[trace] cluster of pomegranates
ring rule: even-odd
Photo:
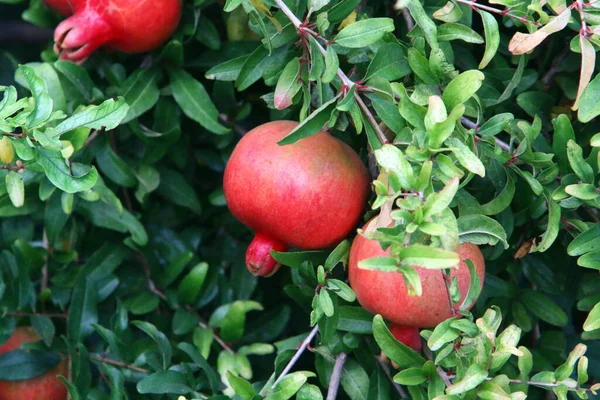
[[[165,42],[174,32],[181,16],[181,0],[46,0],[47,4],[61,14],[68,17],[56,27],[54,34],[54,49],[60,59],[83,63],[93,51],[102,46],[127,53],[136,53],[145,52],[153,49]]]
[[[367,171],[359,157],[349,146],[323,131],[289,145],[279,146],[278,142],[292,132],[298,123],[289,121],[276,121],[259,126],[246,134],[233,151],[225,170],[224,191],[228,206],[233,215],[256,233],[246,252],[246,264],[251,273],[261,276],[270,276],[280,267],[271,255],[271,250],[282,251],[290,247],[308,250],[328,247],[336,244],[354,230],[366,205],[369,183]],[[421,279],[422,296],[409,296],[404,279],[400,273],[360,269],[359,261],[388,254],[377,241],[358,235],[352,244],[348,265],[350,283],[361,305],[370,312],[381,315],[392,323],[390,330],[398,340],[418,351],[422,348],[418,328],[432,327],[452,316],[447,295],[446,276],[442,271],[415,267]],[[452,269],[451,278],[456,277],[463,300],[470,283],[470,272],[464,261],[471,258],[479,277],[483,282],[485,263],[482,254],[476,245],[465,243],[456,248],[461,261],[458,268]],[[363,230],[373,229],[374,219],[364,225]]]

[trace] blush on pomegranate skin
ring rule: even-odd
[[[93,52],[100,47],[105,47],[128,53],[139,53],[149,51],[164,43],[174,32],[180,20],[182,9],[181,0],[70,0],[66,1],[54,0],[45,0],[49,5],[65,15],[72,15],[60,23],[56,28],[54,34],[54,49],[60,59],[83,63],[89,56]]]
[[[278,142],[289,134],[299,123],[291,121],[274,121],[257,127],[246,134],[236,146],[226,166],[224,178],[224,191],[229,209],[236,218],[254,231],[256,235],[246,254],[246,263],[250,272],[262,276],[269,276],[280,266],[270,255],[270,250],[282,251],[290,247],[309,250],[329,247],[338,243],[354,229],[366,204],[369,180],[366,168],[354,150],[345,143],[322,131],[289,145],[279,146]]]

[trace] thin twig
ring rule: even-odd
[[[347,353],[340,353],[336,358],[328,389],[328,392],[326,400],[336,400],[338,391],[339,388],[342,371],[347,358]]]
[[[358,93],[354,92],[355,99],[360,107],[363,111],[370,123],[374,129],[381,143],[384,144],[389,143],[385,135],[375,120],[372,114]]]
[[[108,364],[122,368],[124,368],[139,372],[146,374],[150,373],[149,372],[148,370],[134,365],[110,359],[110,358],[103,357],[95,355],[90,355],[90,358],[99,362],[103,363]]]
[[[481,136],[477,133],[479,128],[479,126],[474,122],[465,117],[461,117],[461,121],[462,125],[469,129],[473,129],[476,133],[479,138],[483,137]],[[511,148],[509,144],[495,137],[494,138],[495,142],[498,146],[499,147],[505,151],[510,153],[511,152]]]
[[[311,342],[313,338],[314,338],[318,331],[318,325],[316,325],[309,334],[306,338],[301,344],[296,352],[292,358],[288,363],[282,372],[272,385],[271,388],[274,388],[290,371]]]
[[[450,281],[451,277],[443,270],[440,270],[445,286],[449,304],[449,306],[452,316],[454,317],[456,316],[456,312],[452,298],[450,290]]]
[[[445,386],[448,387],[452,384],[450,380],[451,377],[439,366],[436,366],[437,373],[444,382]],[[433,362],[433,357],[430,349],[425,346],[423,350],[424,354],[426,355],[429,360]]]
[[[409,31],[411,31],[415,26],[415,24],[413,20],[409,10],[407,8],[403,8],[401,11],[402,16],[406,24],[408,32]]]
[[[43,233],[42,243],[43,241],[43,247],[46,251],[46,255],[44,257],[44,264],[41,270],[41,292],[45,292],[48,287],[49,279],[48,266],[50,250],[50,247],[46,231],[44,228]]]
[[[377,362],[380,366],[384,372],[385,374],[389,379],[401,398],[407,398],[408,396],[405,390],[400,385],[393,381],[393,378],[390,371],[388,364],[381,359],[381,358],[382,357],[374,356]]]
[[[232,354],[236,354],[236,352],[221,338],[215,333],[213,328],[211,327],[205,322],[201,320],[198,325],[202,327],[202,328],[211,330],[213,333],[214,338],[219,344],[223,349],[231,353]],[[191,307],[187,309],[190,311]]]
[[[542,84],[546,86],[550,84],[554,77],[558,72],[559,68],[560,68],[562,63],[567,56],[570,52],[570,48],[567,48],[554,59],[550,68],[545,75],[541,79]]]
[[[543,25],[536,21],[530,20],[529,19],[512,14],[506,10],[502,10],[498,9],[478,3],[474,1],[466,0],[456,0],[460,3],[466,4],[472,7],[478,8],[489,12],[494,13],[511,18],[515,19],[527,24],[527,23],[532,24],[538,26]]]

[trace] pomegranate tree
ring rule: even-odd
[[[152,50],[167,40],[174,32],[178,24],[181,14],[181,0],[46,0],[49,5],[64,15],[72,15],[59,24],[55,30],[54,35],[55,44],[54,49],[61,59],[82,63],[93,51],[102,46],[128,53],[138,53]]]
[[[322,131],[293,144],[280,146],[277,142],[285,137],[298,125],[295,121],[276,121],[261,125],[247,133],[236,146],[226,167],[224,178],[224,191],[228,206],[233,215],[256,233],[246,252],[246,263],[250,272],[262,276],[269,276],[280,267],[270,254],[271,250],[282,251],[289,247],[304,249],[319,249],[334,245],[350,233],[358,221],[365,206],[369,182],[367,171],[356,152],[345,143]]]
[[[357,235],[352,245],[349,258],[349,280],[358,300],[363,307],[372,313],[381,315],[388,320],[396,324],[418,328],[432,327],[453,316],[449,304],[444,272],[438,269],[428,269],[417,266],[413,266],[420,276],[422,287],[422,296],[410,296],[404,279],[401,273],[362,269],[357,266],[360,261],[374,257],[379,257],[389,255],[389,251],[384,251],[378,241],[368,239],[361,235]],[[485,272],[485,263],[482,253],[476,245],[469,243],[462,243],[455,250],[458,254],[461,261],[458,268],[452,268],[450,277],[457,277],[458,287],[461,294],[461,301],[465,298],[470,282],[470,271],[464,260],[471,259],[482,284]],[[362,230],[373,229],[372,224],[376,221],[371,219]]]
[[[68,362],[64,360],[51,370],[41,375],[31,379],[14,381],[6,381],[0,380],[0,400],[28,399],[43,400],[67,400],[67,388],[57,375],[68,376]],[[32,327],[17,327],[10,338],[5,343],[0,346],[0,354],[2,354],[19,349],[22,344],[35,342],[41,339]]]

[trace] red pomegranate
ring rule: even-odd
[[[349,259],[349,280],[360,304],[371,313],[380,314],[389,321],[400,325],[423,328],[432,327],[452,316],[443,275],[443,271],[423,268],[415,266],[421,280],[422,288],[422,296],[409,296],[403,276],[396,272],[385,272],[358,268],[358,262],[369,258],[388,255],[390,251],[383,251],[378,241],[371,240],[360,235],[355,238],[351,248]],[[466,295],[470,281],[469,269],[463,260],[470,259],[474,264],[481,283],[483,284],[485,269],[485,263],[482,253],[476,245],[469,243],[462,243],[455,250],[458,254],[461,261],[458,269],[452,268],[451,276],[457,278],[462,301]],[[362,229],[366,231],[374,228],[375,219],[371,219]]]
[[[358,221],[365,205],[369,182],[367,171],[357,154],[346,144],[323,131],[292,144],[280,146],[277,142],[286,136],[298,125],[295,121],[276,121],[261,125],[247,133],[236,146],[226,166],[224,178],[224,191],[228,206],[233,215],[256,233],[246,252],[246,263],[250,272],[262,276],[270,276],[280,267],[270,254],[270,250],[282,251],[289,247],[304,249],[319,249],[334,245],[350,233]]]
[[[152,50],[167,40],[175,31],[181,15],[181,0],[70,0],[66,1],[54,0],[46,0],[49,5],[65,15],[73,14],[57,26],[54,33],[55,51],[63,59],[80,63],[84,62],[93,51],[102,46],[129,53],[138,53]]]
[[[57,375],[68,376],[68,362],[64,360],[51,370],[41,375],[28,380],[12,381],[4,381],[0,380],[0,400],[30,399],[41,400],[67,400],[67,388]],[[35,342],[40,340],[38,334],[30,327],[20,327],[15,329],[14,333],[5,343],[0,346],[0,355],[20,348],[22,344]]]
[[[46,3],[52,8],[57,11],[61,14],[65,16],[72,14],[71,3],[70,5],[70,0],[45,0]]]
[[[390,331],[395,338],[400,342],[418,352],[422,351],[422,344],[420,335],[419,328],[400,325],[398,324],[391,324],[389,327]]]

